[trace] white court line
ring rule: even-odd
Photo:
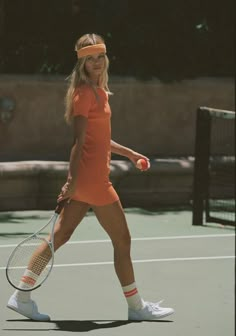
[[[211,234],[209,235],[199,235],[179,236],[175,236],[155,237],[151,237],[133,238],[130,240],[134,241],[143,241],[162,240],[166,240],[185,239],[214,238],[231,237],[235,237],[235,234]],[[66,245],[78,244],[105,243],[110,243],[112,242],[108,239],[104,240],[98,240],[70,241],[65,244]],[[8,248],[15,247],[19,244],[2,244],[4,245],[0,245],[0,248]]]
[[[180,261],[189,261],[208,260],[220,260],[231,259],[235,259],[235,256],[210,256],[208,257],[197,257],[177,258],[173,258],[155,259],[135,260],[131,261],[134,263],[146,263],[161,262]],[[53,266],[54,268],[71,267],[90,266],[112,265],[113,265],[114,261],[104,261],[106,262],[101,262],[83,263],[63,264],[56,264]],[[14,267],[17,269],[21,269],[26,267],[20,266],[22,267]],[[0,267],[0,270],[4,270],[7,268],[5,267]]]

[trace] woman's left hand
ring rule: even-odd
[[[137,166],[137,164],[138,160],[143,159],[146,161],[147,161],[148,164],[147,167],[148,165],[147,169],[144,170],[148,170],[150,167],[150,162],[149,158],[137,152],[133,151],[131,151],[128,157],[130,160],[135,166],[136,168]]]

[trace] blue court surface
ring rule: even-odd
[[[200,336],[230,336],[234,335],[235,300],[234,291],[235,281],[234,277],[235,263],[235,228],[214,224],[206,226],[192,226],[192,216],[191,211],[150,212],[139,209],[125,209],[126,215],[132,238],[132,254],[137,286],[142,297],[148,301],[158,301],[164,299],[162,306],[175,308],[176,313],[162,320],[149,322],[135,322],[127,321],[127,305],[113,267],[113,252],[111,243],[92,212],[88,213],[73,235],[70,241],[57,252],[54,268],[49,278],[42,287],[32,292],[32,298],[36,300],[40,311],[51,316],[51,322],[32,322],[5,307],[13,290],[6,280],[5,267],[9,255],[17,243],[40,227],[50,218],[52,211],[0,212],[0,263],[1,297],[0,303],[1,319],[1,336],[10,335],[68,335],[72,332],[96,335],[122,335]]]

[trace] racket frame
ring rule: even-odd
[[[16,289],[25,292],[29,292],[34,290],[38,288],[46,281],[50,274],[53,267],[54,261],[54,231],[55,225],[60,214],[67,200],[67,199],[60,201],[57,206],[54,212],[54,213],[46,224],[37,231],[20,242],[14,249],[10,255],[6,266],[6,277],[10,285]],[[46,238],[39,237],[42,241],[46,242],[49,247],[51,251],[52,256],[51,257],[51,262],[50,266],[45,266],[49,268],[49,270],[43,280],[35,286],[28,288],[21,288],[15,285],[11,280],[11,278],[9,274],[10,266],[12,258],[15,254],[20,246],[24,244],[27,240],[30,240],[33,236],[37,237],[39,233],[43,231],[52,222],[52,226],[50,234],[50,240],[44,239]],[[22,270],[27,269],[27,265],[26,267],[22,266]],[[20,280],[19,278],[19,282],[20,284]]]

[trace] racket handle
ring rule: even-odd
[[[65,205],[65,204],[68,200],[68,198],[64,199],[58,203],[56,209],[55,208],[55,213],[60,214],[60,213]]]

